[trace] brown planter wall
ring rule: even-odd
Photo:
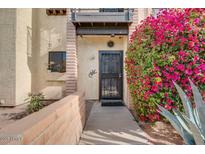
[[[0,144],[78,144],[85,122],[86,115],[85,108],[84,93],[80,92],[76,92],[44,108],[39,111],[28,116],[20,120],[15,122],[0,130]]]

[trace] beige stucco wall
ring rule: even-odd
[[[32,68],[31,61],[32,43],[31,45],[32,35],[32,9],[16,9],[16,70],[15,68],[16,74],[16,90],[15,88],[16,94],[16,105],[24,103],[24,99],[28,97],[28,93],[31,92],[31,79],[32,73],[31,75]]]
[[[66,51],[66,16],[47,16],[46,9],[27,9],[19,8],[17,9],[0,9],[0,78],[0,105],[12,106],[17,105],[24,103],[24,99],[27,97],[29,92],[43,92],[46,98],[53,98],[55,99],[62,98],[65,84],[65,74],[61,73],[49,73],[47,69],[48,67],[48,51]]]
[[[16,9],[2,9],[1,7],[0,12],[0,106],[3,105],[14,105],[15,99],[15,43],[16,15]]]
[[[32,28],[32,9],[0,9],[0,27],[1,25],[0,32],[1,36],[0,37],[0,63],[1,67],[0,72],[0,100],[5,100],[5,104],[1,105],[7,106],[11,106],[20,104],[24,103],[24,100],[27,96],[30,91],[31,93],[31,74],[29,62],[30,61],[28,52],[31,52],[31,41],[30,43],[31,36],[29,36],[29,32]]]
[[[117,36],[113,37],[107,36],[84,36],[82,37],[78,36],[77,40],[78,52],[77,50],[78,58],[78,90],[81,90],[85,91],[86,97],[86,99],[99,99],[99,50],[123,50],[124,52],[124,56],[125,58],[125,53],[127,49],[127,36]],[[124,71],[124,88],[123,93],[124,97],[124,101],[126,101],[127,95],[127,90],[125,74],[125,69]],[[114,41],[115,46],[111,48],[107,46],[107,42],[110,40]],[[90,79],[88,75],[91,70],[96,70],[97,73],[91,78]]]
[[[46,9],[0,9],[0,84],[0,102],[6,103],[8,105],[17,105],[23,103],[29,92],[43,92],[46,96],[46,98],[60,98],[65,94],[63,93],[65,86],[66,77],[65,73],[51,73],[47,70],[48,66],[48,51],[66,51],[66,36],[67,16],[47,16]],[[78,36],[77,46],[79,74],[78,81],[78,89],[86,90],[86,99],[98,99],[99,97],[98,64],[98,50],[122,50],[126,51],[127,47],[127,37],[125,36],[121,37],[117,36],[111,38],[110,36],[83,36],[82,38]],[[137,21],[139,22],[142,19],[150,12],[150,9],[139,9]],[[127,100],[126,74],[124,72],[124,100]],[[114,48],[108,48],[106,42],[112,39],[115,43]],[[97,74],[90,78],[87,76],[92,69],[97,69]],[[93,56],[95,58],[91,60]]]
[[[43,92],[46,97],[46,98],[55,99],[61,98],[64,94],[63,94],[65,82],[65,73],[57,73],[53,72],[51,73],[47,70],[48,66],[48,55],[49,51],[66,51],[66,16],[48,16],[46,13],[46,9],[33,9],[33,42],[32,40],[33,46],[33,58],[35,62],[34,61],[33,68],[35,73],[33,74],[32,85],[32,91],[37,92],[41,91],[42,92]]]

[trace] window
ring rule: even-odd
[[[66,72],[66,52],[64,51],[51,51],[50,53],[49,51],[49,55],[48,70],[50,70],[52,72],[59,72],[61,73]]]

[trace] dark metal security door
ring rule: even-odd
[[[123,96],[123,54],[122,56],[123,52],[121,51],[100,51],[100,99],[115,99],[122,100]]]

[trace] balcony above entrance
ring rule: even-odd
[[[133,9],[115,8],[101,8],[97,9],[71,9],[72,15],[71,22],[76,26],[77,34],[78,35],[127,35],[128,33],[128,26],[131,22],[132,24],[132,19]]]
[[[105,23],[103,24],[110,23],[128,23],[132,22],[132,9],[114,8],[102,8],[98,9],[72,9],[72,21],[74,24],[91,23]]]

